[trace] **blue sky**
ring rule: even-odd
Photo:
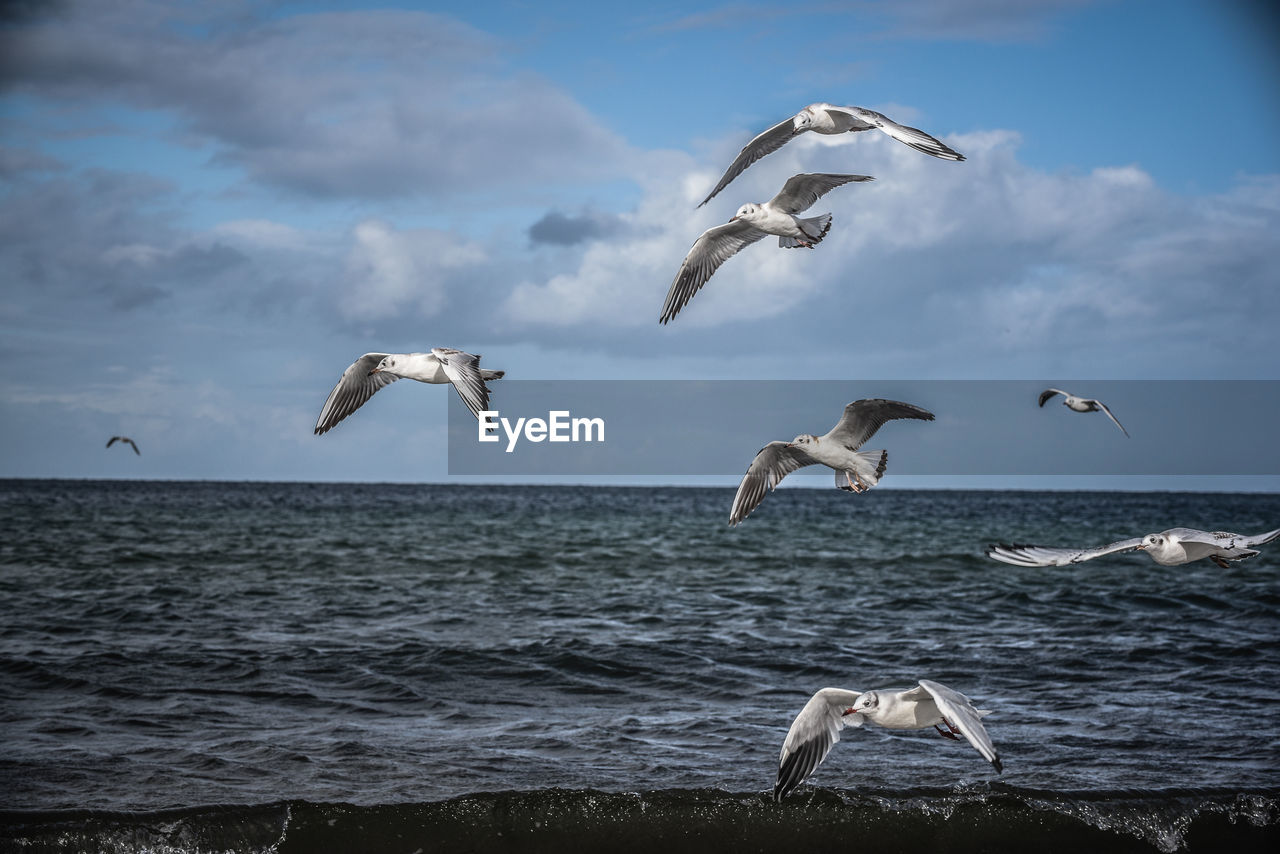
[[[340,372],[363,352],[462,347],[518,379],[820,379],[857,380],[1280,379],[1274,341],[1280,315],[1280,23],[1268,3],[943,0],[807,4],[578,4],[174,3],[73,0],[17,5],[0,27],[0,350],[10,368],[0,380],[0,476],[446,481],[447,389],[400,382],[322,438],[310,430]],[[813,252],[784,252],[765,242],[728,261],[670,326],[656,323],[671,278],[697,235],[802,171],[863,172],[878,180],[833,191],[813,211],[833,213],[832,234]],[[694,208],[749,137],[816,100],[870,107],[942,138],[969,158],[961,164],[927,158],[875,132],[797,140],[750,168],[705,208]],[[1214,488],[1280,488],[1275,477],[1210,482]],[[104,450],[107,436],[133,435],[144,456]],[[1274,424],[1280,400],[1250,401],[1250,417]],[[794,433],[822,428],[805,413]]]

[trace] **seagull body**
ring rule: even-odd
[[[365,403],[378,390],[401,378],[432,384],[451,383],[469,410],[475,415],[488,408],[489,390],[484,381],[503,377],[505,372],[479,369],[480,356],[449,348],[433,348],[430,353],[393,354],[366,353],[346,369],[326,400],[314,429],[316,436],[327,432]]]
[[[935,138],[920,130],[899,124],[880,113],[856,106],[836,106],[825,103],[815,103],[806,107],[794,116],[777,124],[755,137],[743,148],[710,194],[698,206],[705,205],[750,165],[806,131],[829,135],[877,129],[921,152],[944,159],[963,162],[965,157]]]
[[[821,173],[803,173],[791,177],[775,197],[768,202],[744,204],[727,223],[707,229],[695,242],[682,263],[670,287],[660,320],[663,325],[671,321],[723,263],[743,248],[769,235],[776,235],[781,248],[814,248],[830,230],[831,217],[830,213],[803,219],[795,215],[807,209],[830,190],[847,183],[873,180],[871,176]]]
[[[126,443],[133,448],[135,454],[140,455],[140,453],[135,442],[131,438],[122,436],[114,436],[110,438],[105,447],[109,448],[118,441],[124,443]]]
[[[975,709],[964,695],[946,686],[927,680],[920,680],[918,687],[901,691],[878,691],[862,692],[826,687],[813,695],[793,722],[782,747],[773,798],[779,801],[802,783],[824,759],[837,741],[844,726],[861,726],[865,723],[873,723],[889,729],[925,729],[933,726],[942,736],[955,740],[963,735],[1001,774],[1002,762],[980,720],[988,711]]]
[[[1041,409],[1049,399],[1059,394],[1064,396],[1063,404],[1073,411],[1082,413],[1102,411],[1119,427],[1127,438],[1129,434],[1115,417],[1106,405],[1095,399],[1082,398],[1065,391],[1049,388],[1040,393],[1039,404]]]
[[[835,485],[842,490],[861,493],[877,484],[887,465],[887,450],[858,451],[886,421],[901,419],[934,420],[933,413],[911,404],[883,399],[863,399],[847,404],[839,422],[822,437],[804,433],[790,442],[772,441],[759,451],[740,483],[732,506],[729,523],[736,526],[762,502],[767,491],[773,490],[786,475],[805,466],[823,464],[835,470]]]
[[[1255,547],[1276,540],[1280,535],[1280,529],[1252,536],[1219,531],[1211,532],[1188,528],[1175,528],[1094,548],[1064,548],[1017,544],[994,544],[985,549],[988,556],[1006,563],[1023,566],[1067,566],[1107,555],[1143,550],[1158,564],[1168,566],[1180,565],[1207,558],[1222,568],[1228,568],[1228,561],[1240,561],[1260,554]]]

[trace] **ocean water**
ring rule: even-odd
[[[880,850],[1270,850],[1280,838],[1280,542],[1224,571],[1208,561],[1163,568],[1139,553],[1064,568],[1019,568],[983,557],[989,541],[1093,545],[1179,525],[1252,534],[1280,527],[1280,495],[1245,494],[935,491],[781,489],[737,529],[725,525],[733,489],[685,488],[32,481],[0,482],[0,851],[776,850],[873,842]],[[906,688],[922,677],[949,684],[992,712],[985,724],[1005,763],[1000,776],[967,744],[920,733],[850,728],[807,783],[780,805],[770,801],[780,746],[793,717],[819,687]]]

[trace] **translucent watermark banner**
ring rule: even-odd
[[[450,475],[639,475],[700,476],[741,475],[762,447],[773,440],[790,441],[802,434],[824,435],[841,419],[845,405],[861,398],[885,398],[914,404],[935,414],[936,421],[895,420],[884,423],[863,449],[888,449],[888,475],[1280,475],[1280,381],[1165,380],[1161,381],[775,381],[505,380],[491,381],[490,410],[477,419],[451,394],[449,407],[448,470]],[[1039,405],[1041,393],[1051,388],[1106,404],[1115,421],[1103,411],[1077,412],[1063,405],[1066,396],[1058,393]]]

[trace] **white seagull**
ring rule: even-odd
[[[140,453],[135,442],[131,438],[122,436],[114,436],[110,438],[105,447],[109,448],[118,441],[124,443],[126,443],[133,448],[135,454],[140,455]]]
[[[1181,565],[1208,557],[1221,568],[1228,568],[1228,561],[1240,561],[1261,553],[1253,547],[1275,541],[1280,535],[1280,529],[1252,536],[1219,531],[1213,532],[1179,527],[1094,548],[1069,548],[1016,544],[994,544],[987,547],[986,554],[990,557],[1009,564],[1032,567],[1039,566],[1065,566],[1112,554],[1141,550],[1146,552],[1156,563],[1167,566]]]
[[[695,242],[682,263],[670,287],[660,320],[663,325],[672,320],[721,265],[744,247],[769,235],[777,235],[782,248],[813,248],[829,231],[832,217],[829,213],[810,218],[800,218],[795,215],[807,209],[830,190],[847,183],[871,181],[872,176],[843,174],[803,173],[792,176],[777,195],[768,202],[744,204],[727,223],[707,229]]]
[[[805,466],[823,464],[835,470],[835,486],[842,490],[861,493],[877,484],[887,465],[887,450],[863,451],[858,450],[887,421],[901,419],[934,420],[933,414],[915,405],[884,399],[861,399],[847,405],[839,422],[822,437],[803,433],[790,442],[773,441],[760,450],[747,470],[734,498],[729,521],[730,526],[738,524],[760,504],[768,490],[773,490],[786,475]]]
[[[432,348],[430,353],[391,354],[367,352],[346,369],[326,400],[314,429],[315,436],[325,433],[359,408],[377,391],[400,378],[435,384],[451,383],[463,402],[474,415],[488,408],[489,390],[484,380],[501,379],[505,372],[479,368],[480,356],[449,348]]]
[[[953,161],[964,161],[963,156],[932,136],[917,129],[899,124],[880,113],[857,106],[836,106],[825,103],[815,103],[806,107],[793,117],[785,120],[758,135],[744,147],[709,195],[698,206],[704,206],[750,165],[806,131],[813,131],[826,135],[877,129],[923,153]]]
[[[1095,399],[1082,398],[1065,391],[1050,388],[1043,390],[1039,396],[1039,405],[1042,409],[1046,402],[1056,395],[1061,395],[1065,397],[1063,404],[1073,411],[1082,413],[1102,411],[1120,428],[1126,437],[1130,436],[1125,429],[1115,417],[1106,405]]]
[[[860,726],[868,722],[890,729],[923,729],[934,727],[940,735],[955,740],[962,736],[1002,774],[1002,762],[980,719],[991,712],[976,709],[964,695],[946,686],[927,680],[920,680],[918,687],[901,691],[879,691],[861,692],[835,688],[823,688],[810,699],[791,725],[782,748],[774,791],[774,801],[779,801],[804,782],[823,760],[840,737],[839,733],[845,725]]]

